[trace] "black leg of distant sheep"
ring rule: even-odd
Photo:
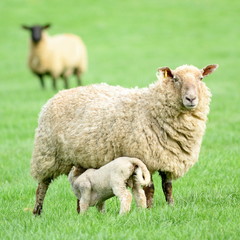
[[[160,177],[161,175],[162,181],[162,187],[165,197],[166,200],[168,204],[172,205],[174,204],[174,200],[172,196],[172,182],[171,178],[170,178],[168,173],[160,171],[159,172]]]
[[[81,74],[81,70],[80,72],[77,68],[74,73],[76,77],[77,81],[77,85],[80,86],[82,85],[81,80],[81,76],[80,78]]]
[[[37,74],[37,75],[39,78],[42,89],[45,89],[44,79],[42,74]]]
[[[52,86],[54,90],[57,90],[56,83],[56,78],[54,77],[52,77]]]
[[[68,82],[68,78],[66,76],[62,76],[62,78],[64,81],[64,85],[65,89],[68,89],[69,87]]]
[[[44,181],[39,183],[38,186],[37,190],[36,191],[36,201],[35,206],[33,212],[34,215],[40,215],[42,211],[43,203],[47,190],[51,181],[51,179],[48,179]]]

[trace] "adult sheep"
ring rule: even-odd
[[[86,48],[82,40],[78,36],[71,34],[64,34],[52,36],[49,36],[44,30],[50,27],[50,23],[46,25],[42,26],[39,25],[31,26],[22,25],[23,29],[29,30],[31,34],[30,47],[30,52],[28,62],[29,67],[34,74],[38,76],[41,84],[42,88],[45,88],[44,79],[44,75],[50,75],[52,79],[52,84],[54,89],[56,89],[56,78],[62,77],[64,81],[65,88],[68,88],[68,77],[73,74],[76,75],[78,85],[81,85],[81,81],[80,77],[82,73],[86,71],[87,67],[87,53]]]
[[[159,68],[157,74],[158,80],[147,88],[137,89],[128,89],[117,86],[110,86],[106,84],[93,85],[61,91],[48,101],[42,109],[40,114],[38,127],[36,131],[34,147],[31,165],[31,174],[38,182],[38,187],[36,193],[36,202],[33,213],[37,215],[41,213],[44,198],[50,182],[61,174],[68,174],[73,165],[85,168],[98,168],[119,157],[124,156],[140,158],[152,174],[158,170],[162,178],[162,187],[167,203],[173,203],[172,190],[172,180],[181,177],[198,159],[202,140],[205,130],[211,95],[202,78],[213,72],[219,65],[209,65],[202,69],[190,65],[185,65],[172,70],[167,67]],[[152,204],[154,188],[152,184],[150,187],[145,189],[148,207]]]

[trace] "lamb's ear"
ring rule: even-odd
[[[47,24],[43,26],[42,25],[42,29],[46,29],[52,26],[50,25],[52,24]]]
[[[157,73],[158,75],[162,75],[161,74],[166,78],[166,77],[170,77],[173,78],[173,74],[170,68],[168,67],[160,67],[162,68],[158,68]]]
[[[22,28],[26,30],[30,30],[30,27],[25,25],[22,25]]]
[[[218,67],[218,64],[211,64],[213,65],[209,65],[207,66],[202,69],[202,73],[203,77],[204,77],[210,74],[215,71]]]

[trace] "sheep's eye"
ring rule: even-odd
[[[174,75],[173,80],[174,82],[178,82],[180,80],[175,76]]]
[[[202,76],[198,78],[201,80],[204,78]]]

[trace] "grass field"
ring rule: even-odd
[[[127,0],[123,1],[97,0],[9,0],[0,2],[1,13],[0,18],[0,98],[0,171],[0,239],[52,239],[198,239],[239,239],[240,233],[240,80],[238,69],[240,65],[240,15],[240,4],[238,0],[227,1],[223,0],[204,0],[200,1],[190,0]],[[20,28],[20,24],[49,23],[53,23],[49,33],[71,32],[82,36],[88,48],[89,56],[89,71],[83,78],[84,85],[101,82],[128,87],[144,87],[156,80],[155,75],[157,67],[166,66],[173,68],[183,64],[193,64],[200,68],[208,64],[218,63],[220,67],[214,74],[205,79],[213,94],[207,131],[203,142],[199,162],[182,178],[173,183],[175,207],[168,207],[163,197],[160,178],[154,174],[156,193],[153,208],[145,211],[137,209],[134,204],[130,213],[123,216],[118,216],[119,203],[115,198],[107,201],[107,214],[100,214],[93,208],[84,216],[77,215],[75,209],[75,199],[65,176],[60,177],[51,185],[45,200],[42,217],[34,217],[30,211],[24,211],[34,207],[36,183],[31,177],[29,172],[34,133],[37,123],[37,117],[42,105],[55,93],[51,88],[49,79],[46,92],[41,90],[38,80],[31,74],[26,65],[29,35]],[[75,87],[75,79],[71,79],[71,86]],[[60,80],[57,85],[62,88],[63,84]]]

